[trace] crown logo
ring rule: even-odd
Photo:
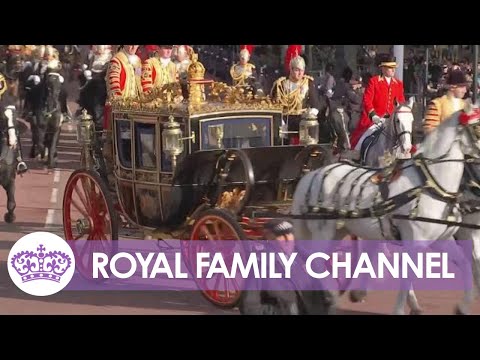
[[[59,283],[62,277],[71,265],[72,261],[69,255],[59,251],[51,251],[47,253],[44,245],[40,245],[37,249],[38,252],[28,251],[23,251],[14,255],[11,261],[11,264],[16,271],[22,278],[22,282],[24,283],[37,280],[49,280]]]

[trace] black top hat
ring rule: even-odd
[[[272,219],[264,225],[265,230],[267,230],[271,232],[276,236],[280,236],[292,233],[293,231],[293,225],[289,222],[283,219]]]
[[[392,56],[389,54],[378,54],[376,58],[379,67],[388,67],[395,68],[397,67],[396,58]]]
[[[456,69],[458,70],[452,70],[447,74],[446,81],[447,85],[452,86],[464,86],[468,84],[468,82],[465,75],[463,71]]]

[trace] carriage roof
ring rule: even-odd
[[[192,117],[217,113],[230,112],[256,112],[281,113],[283,109],[282,105],[273,101],[269,96],[254,95],[242,87],[229,86],[224,83],[204,79],[204,67],[194,56],[188,71],[188,99],[183,98],[182,87],[180,83],[165,84],[162,88],[155,89],[147,95],[143,94],[136,98],[112,100],[112,111],[117,112],[134,112],[149,113],[159,115],[176,115],[186,117]]]

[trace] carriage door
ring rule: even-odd
[[[132,153],[132,121],[125,116],[119,114],[114,116],[115,136],[114,135],[116,155],[115,158],[116,161],[115,172],[118,178],[118,196],[125,214],[129,217],[130,221],[135,223],[137,222],[134,203],[133,174]]]
[[[156,117],[136,118],[134,124],[134,147],[135,161],[134,165],[135,181],[135,199],[136,211],[139,225],[154,228],[161,226],[163,216],[161,207],[158,164],[159,160],[159,144],[157,140],[158,128]]]

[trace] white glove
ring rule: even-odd
[[[28,81],[32,81],[33,79],[34,85],[38,85],[41,81],[40,77],[37,75],[30,75],[28,79],[26,80]]]
[[[386,120],[385,119],[378,116],[379,115],[375,115],[372,117],[372,121],[377,125],[384,124],[382,123]]]
[[[87,80],[91,80],[92,78],[92,72],[89,70],[85,70],[84,73],[84,75]]]

